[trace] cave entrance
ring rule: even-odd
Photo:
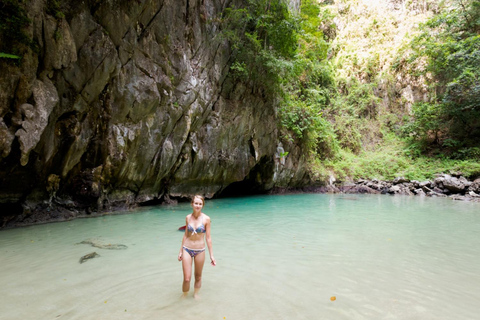
[[[274,163],[273,158],[268,157],[264,156],[260,160],[250,171],[248,175],[241,181],[235,182],[229,185],[224,189],[221,192],[218,196],[220,198],[228,197],[252,195],[259,194],[264,194],[270,190],[272,182],[274,171]]]

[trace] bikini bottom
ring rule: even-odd
[[[205,251],[205,248],[201,249],[191,249],[184,246],[183,245],[183,249],[193,258],[197,255]]]

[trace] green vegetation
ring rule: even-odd
[[[344,5],[337,13],[342,21],[349,21],[345,28],[331,43],[338,91],[332,107],[336,132],[341,146],[340,156],[328,162],[316,163],[316,168],[322,166],[341,179],[368,178],[391,179],[396,176],[405,176],[412,179],[427,179],[440,172],[461,172],[472,177],[480,175],[480,117],[478,105],[480,100],[479,69],[480,61],[479,40],[480,6],[477,1],[461,1],[429,2],[436,14],[412,6],[415,14],[408,13],[409,7],[403,8],[404,16],[395,18],[386,11],[379,12],[374,8],[363,7],[354,1],[343,1]],[[408,79],[412,85],[425,85],[428,89],[427,101],[414,104],[409,111],[406,102],[395,89],[398,77]],[[390,104],[384,105],[379,97],[387,97]],[[423,21],[419,30],[414,26]]]
[[[61,10],[61,1],[59,0],[47,0],[46,7],[46,13],[54,17],[59,20],[60,20],[65,17],[64,13]]]
[[[323,116],[323,110],[328,106],[335,87],[333,77],[333,71],[327,60],[328,45],[319,29],[320,22],[320,9],[314,0],[302,1],[302,5],[300,15],[292,14],[283,0],[266,0],[254,1],[247,1],[243,8],[228,8],[225,12],[223,37],[228,39],[233,50],[231,70],[236,80],[254,84],[268,94],[273,94],[280,99],[279,116],[281,129],[284,139],[303,145],[314,155],[319,155],[323,158],[333,157],[337,153],[338,146],[332,124]]]
[[[248,82],[252,81],[255,86],[263,89],[268,93],[278,92],[283,80],[291,77],[293,73],[293,60],[295,56],[297,49],[299,22],[289,11],[287,5],[281,0],[247,0],[241,8],[233,7],[225,9],[223,20],[224,29],[222,36],[230,41],[233,61],[230,69],[236,79],[240,81]]]
[[[414,113],[410,120],[404,127],[404,134],[409,137],[411,149],[418,153],[428,152],[445,156],[456,159],[465,159],[472,158],[480,161],[480,9],[480,2],[471,0],[453,1],[445,10],[421,26],[421,33],[409,44],[413,51],[409,58],[407,68],[412,74],[425,77],[432,93],[430,101],[414,105]]]
[[[429,178],[440,172],[461,172],[472,177],[480,174],[480,81],[480,5],[474,0],[407,2],[395,10],[382,3],[342,0],[320,6],[316,0],[302,1],[300,11],[292,14],[282,0],[247,1],[245,7],[228,9],[224,17],[224,37],[229,40],[233,50],[231,71],[236,79],[263,89],[278,99],[279,126],[283,139],[303,146],[310,156],[312,174],[323,180],[332,174],[339,180],[362,178],[392,179],[397,176],[421,180]],[[411,106],[411,99],[401,90],[409,84],[428,88],[426,101]]]
[[[37,50],[37,45],[33,40],[26,30],[29,26],[31,22],[24,7],[30,2],[23,0],[0,0],[0,58],[12,60],[20,60],[27,50]],[[64,18],[64,15],[61,10],[61,0],[47,0],[46,7],[46,13],[53,16],[58,19]],[[56,31],[55,36],[58,41],[60,34]]]
[[[27,16],[24,6],[24,1],[20,0],[0,0],[0,51],[2,55],[1,58],[18,59],[16,58],[22,56],[27,47],[34,47],[33,41],[25,31],[25,28],[30,24],[30,20]]]
[[[15,59],[20,59],[21,57],[15,55],[3,53],[4,52],[0,52],[0,58]]]
[[[320,17],[321,11],[314,1],[302,1],[300,16],[300,31],[298,37],[299,41],[298,50],[294,62],[295,76],[282,84],[283,94],[279,110],[279,116],[285,139],[304,145],[315,158],[325,159],[334,158],[338,151],[339,147],[333,126],[327,119],[325,112],[331,103],[331,98],[336,92],[332,66],[327,60],[328,44],[319,28],[322,21]]]
[[[340,157],[334,161],[330,160],[322,163],[317,162],[315,167],[335,173],[337,180],[343,181],[351,179],[368,178],[374,178],[382,180],[392,180],[396,177],[402,176],[410,179],[421,180],[433,179],[435,174],[442,172],[447,173],[461,172],[468,177],[476,177],[480,175],[480,162],[475,160],[458,160],[436,157],[423,157],[411,158],[405,151],[405,142],[392,134],[390,134],[383,143],[373,150],[364,150],[357,154],[342,150]]]

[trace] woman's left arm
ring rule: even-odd
[[[209,217],[206,223],[206,239],[208,250],[209,250],[210,258],[212,266],[214,266],[216,265],[216,261],[213,254],[212,248],[211,229],[211,220]]]

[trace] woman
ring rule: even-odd
[[[201,211],[204,205],[204,198],[196,194],[192,199],[191,204],[193,209],[192,213],[186,216],[186,226],[184,235],[182,241],[182,245],[177,259],[182,262],[184,280],[182,288],[184,298],[188,294],[192,272],[192,263],[194,260],[195,266],[195,270],[194,297],[196,298],[201,287],[202,273],[205,257],[205,237],[212,266],[217,265],[213,255],[211,235],[210,231],[211,225],[211,221],[209,217],[203,213]]]

